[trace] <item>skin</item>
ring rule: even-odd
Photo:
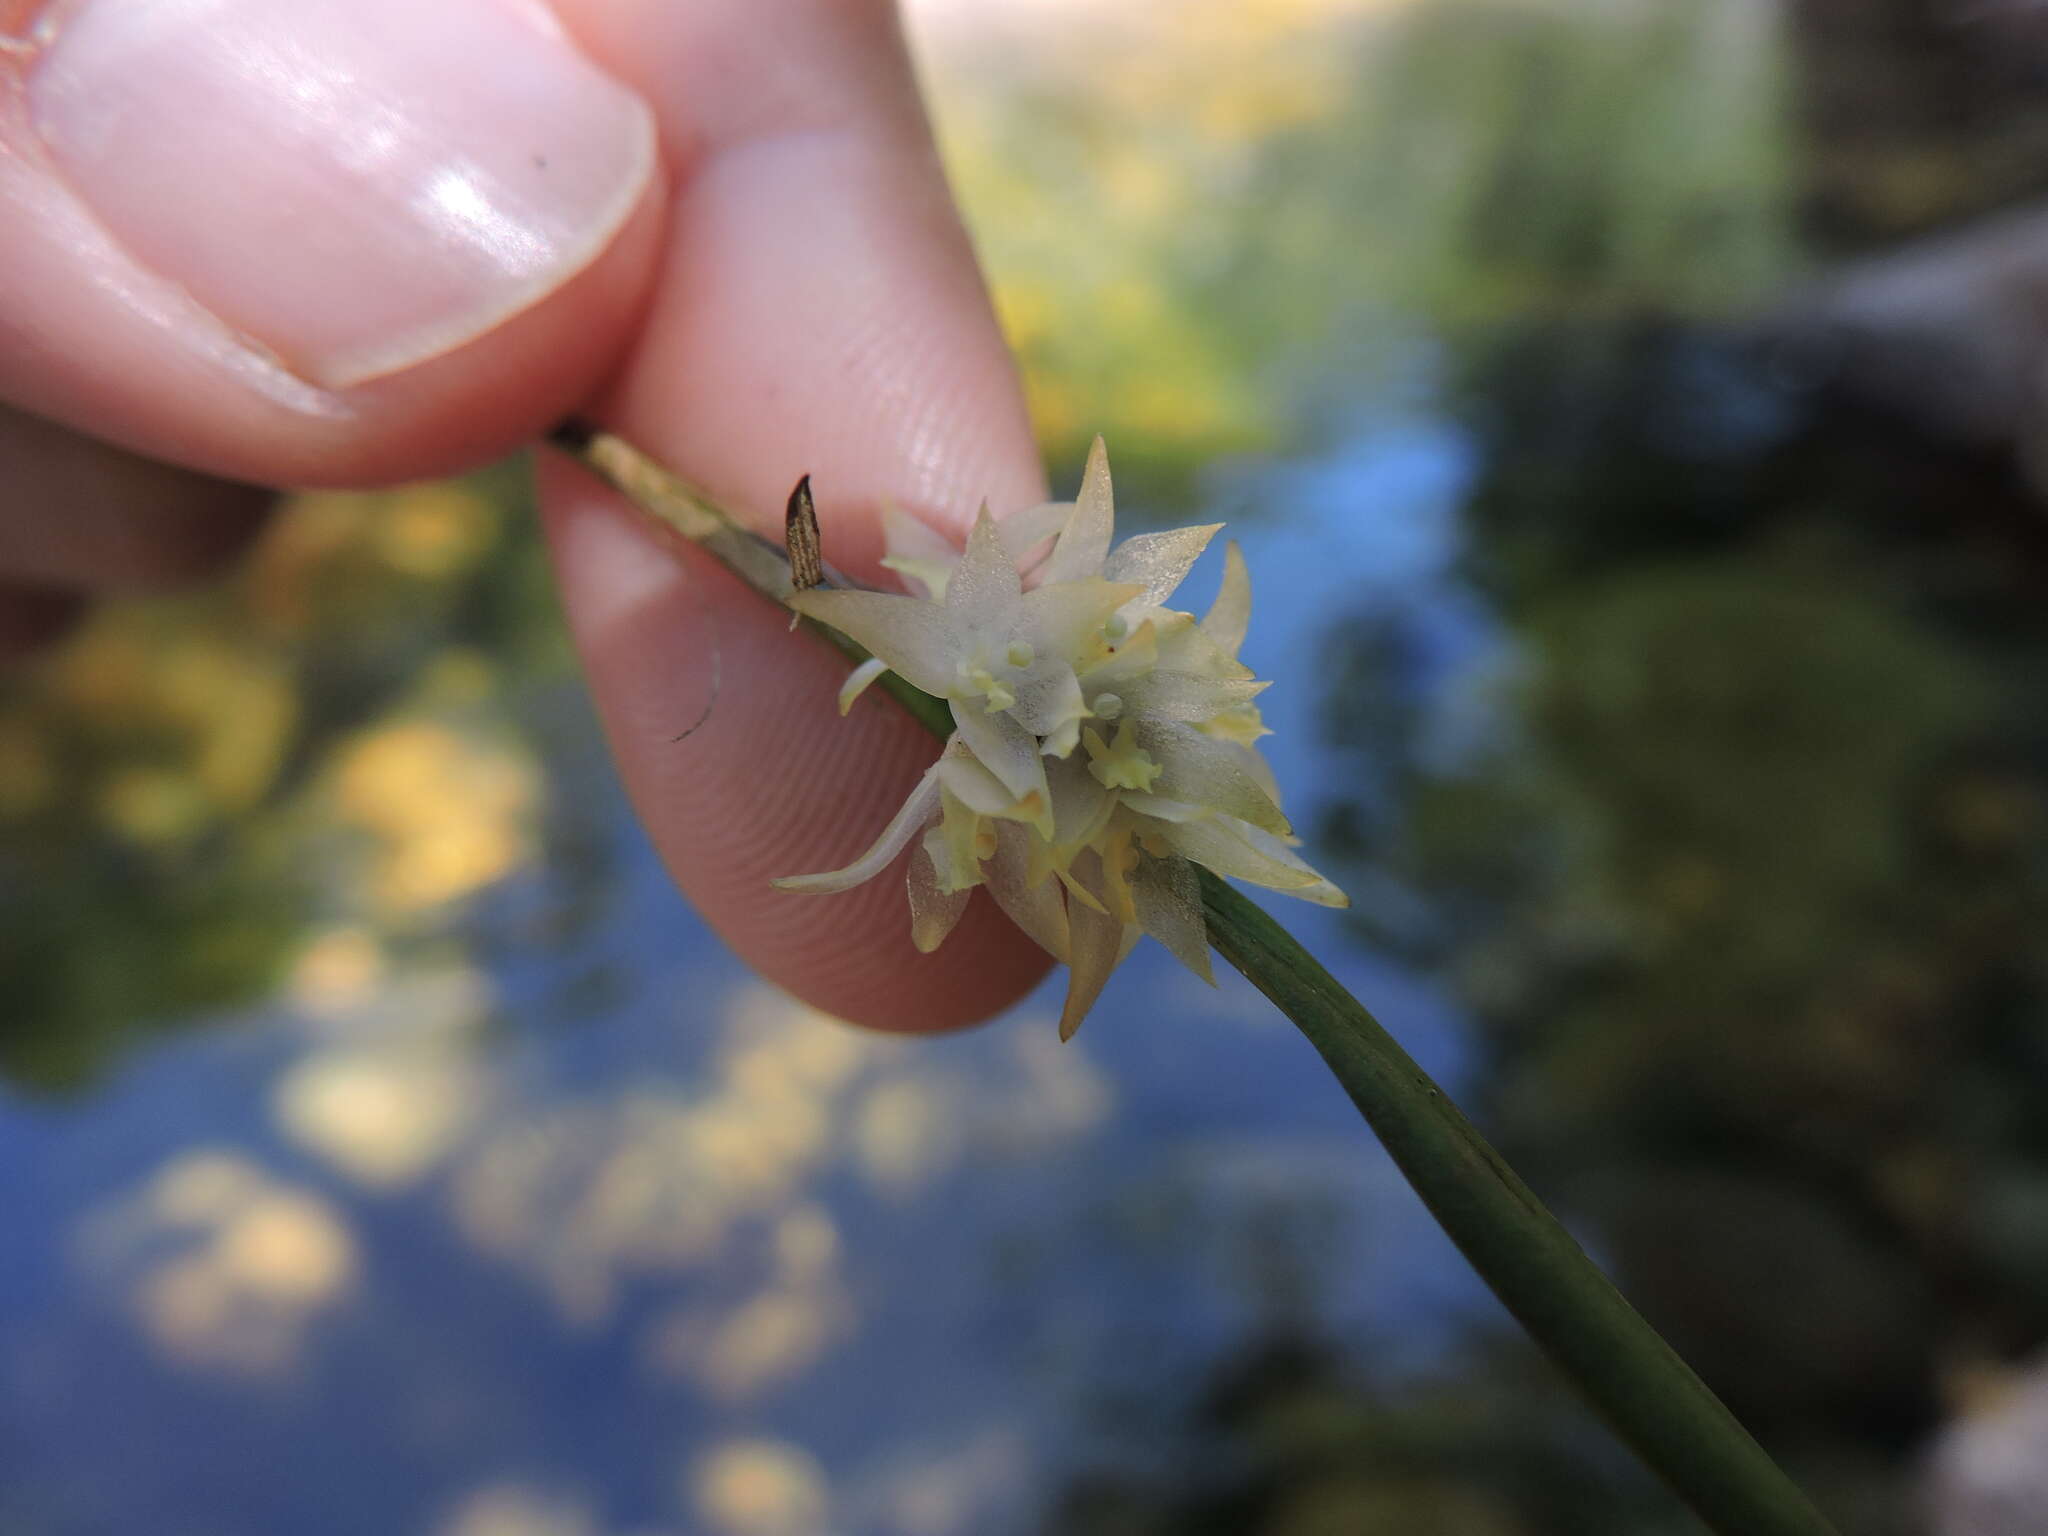
[[[340,393],[338,411],[297,410],[230,365],[211,365],[108,298],[120,252],[55,249],[18,95],[0,58],[0,245],[0,652],[19,655],[48,642],[89,599],[187,584],[219,573],[260,526],[270,486],[366,486],[459,471],[502,454],[573,411],[616,429],[770,531],[798,474],[813,474],[828,558],[854,575],[875,578],[882,497],[963,531],[980,501],[1021,508],[1046,495],[1016,376],[938,162],[892,6],[876,0],[555,0],[554,9],[584,52],[646,100],[660,124],[665,172],[603,255],[549,297],[463,347]],[[845,668],[711,562],[652,534],[637,514],[570,460],[543,451],[536,472],[561,598],[625,786],[682,891],[751,967],[808,1002],[865,1026],[910,1031],[952,1028],[999,1012],[1038,980],[1046,960],[981,898],[937,955],[914,952],[900,883],[886,879],[828,899],[774,893],[771,876],[839,867],[872,840],[934,753],[930,737],[872,697],[842,721],[832,700]],[[711,720],[681,744],[671,739],[707,696],[709,636],[722,652],[723,688]],[[8,346],[30,321],[62,345]]]

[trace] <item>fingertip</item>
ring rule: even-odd
[[[998,912],[978,902],[939,952],[921,956],[912,945],[901,863],[850,892],[825,897],[774,891],[772,878],[842,866],[871,842],[938,752],[931,735],[895,709],[860,710],[842,720],[835,699],[847,666],[837,654],[787,625],[782,614],[711,559],[663,534],[580,467],[551,452],[538,467],[542,507],[569,622],[627,792],[671,874],[707,922],[759,973],[814,1006],[868,1027],[906,1033],[957,1028],[1002,1011],[1032,987],[1050,962]]]

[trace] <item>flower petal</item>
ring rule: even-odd
[[[955,670],[956,637],[946,609],[926,599],[872,592],[815,589],[793,594],[788,603],[801,613],[841,630],[925,692],[944,696],[957,685]]]
[[[1009,713],[1035,735],[1047,739],[1042,748],[1047,755],[1066,756],[1078,739],[1078,724],[1088,713],[1079,683],[1070,664],[1060,656],[1041,656],[1015,681],[1015,701]]]
[[[1050,835],[1049,797],[1035,793],[1022,798],[1017,796],[983,764],[963,747],[947,750],[935,766],[943,787],[976,815],[1025,822],[1040,826],[1046,835]]]
[[[1134,791],[1121,791],[1118,802],[1134,811],[1161,820],[1181,822],[1208,818],[1212,813],[1202,807]]]
[[[1231,744],[1217,740],[1189,726],[1173,722],[1142,720],[1134,723],[1134,738],[1164,770],[1152,790],[1164,798],[1200,805],[1284,836],[1292,830],[1283,813],[1253,776],[1244,770]]]
[[[1091,447],[1079,494],[1067,522],[1044,569],[1043,578],[1046,583],[1073,581],[1101,575],[1113,532],[1113,502],[1105,445],[1099,435]]]
[[[1201,728],[1234,761],[1256,781],[1275,805],[1285,809],[1276,777],[1263,755],[1253,746],[1227,736],[1218,736],[1208,724]],[[1289,841],[1294,840],[1290,832]]]
[[[1226,877],[1241,879],[1325,906],[1344,907],[1350,903],[1341,891],[1275,838],[1259,833],[1259,829],[1221,817],[1191,822],[1157,822],[1156,833],[1183,856]]]
[[[1057,536],[1071,516],[1073,504],[1068,502],[1045,502],[998,519],[998,528],[1005,548],[1011,555],[1022,572],[1037,563],[1028,558],[1043,544]]]
[[[940,807],[940,789],[935,768],[927,770],[897,813],[870,848],[853,863],[837,871],[773,879],[772,884],[777,889],[793,893],[822,894],[848,890],[881,873]]]
[[[1090,698],[1103,691],[1117,692],[1121,696],[1126,685],[1150,674],[1157,666],[1159,654],[1156,625],[1149,618],[1118,642],[1112,643],[1100,635],[1077,666],[1077,673],[1084,678],[1084,689]]]
[[[1046,777],[1050,793],[1054,828],[1055,863],[1064,863],[1078,847],[1094,841],[1115,809],[1116,799],[1076,758],[1047,762]]]
[[[1250,679],[1256,675],[1221,646],[1188,616],[1171,610],[1155,612],[1154,621],[1159,625],[1159,664],[1171,670],[1225,679]]]
[[[1021,801],[1035,791],[1044,796],[1047,783],[1036,737],[1007,713],[991,714],[978,707],[970,706],[956,710],[956,738]]]
[[[1139,592],[1135,585],[1105,582],[1090,578],[1043,585],[1024,595],[1018,610],[1017,637],[1030,642],[1037,653],[1073,660],[1090,652],[1104,623]]]
[[[1141,857],[1129,881],[1138,924],[1200,978],[1215,986],[1198,878],[1193,865],[1183,858],[1154,859]]]
[[[889,669],[887,663],[877,657],[871,657],[850,672],[838,692],[838,711],[843,716],[849,713],[855,701],[870,685]]]
[[[964,553],[946,588],[945,605],[948,611],[979,626],[1000,627],[1021,593],[1021,582],[1014,561],[1004,546],[997,526],[985,501],[980,509]]]
[[[907,893],[912,916],[911,931],[914,946],[922,953],[934,952],[950,933],[967,907],[971,896],[971,889],[947,890],[941,887],[929,850],[919,845],[911,853],[906,874]]]
[[[942,787],[942,813],[936,824],[927,829],[921,846],[933,865],[937,885],[943,891],[967,891],[981,882],[980,841],[985,819]]]
[[[1104,987],[1123,952],[1124,924],[1078,900],[1067,904],[1070,929],[1069,984],[1060,1024],[1061,1040],[1071,1039]],[[1092,853],[1083,857],[1091,868],[1076,877],[1085,887],[1090,878],[1100,879],[1099,862]]]
[[[1201,629],[1220,649],[1233,659],[1239,655],[1248,627],[1251,601],[1248,567],[1238,543],[1234,539],[1226,545],[1224,576],[1215,601],[1200,622]]]
[[[881,564],[915,580],[925,587],[931,599],[942,602],[951,572],[960,561],[960,550],[941,532],[892,503],[884,501],[881,508],[886,554]]]
[[[1037,835],[1016,822],[1005,822],[997,825],[997,855],[983,865],[984,882],[998,906],[1022,931],[1057,960],[1065,963],[1070,953],[1070,936],[1066,902],[1061,898],[1059,882],[1048,878],[1032,882],[1030,848]]]
[[[913,595],[924,595],[930,602],[943,603],[956,559],[937,560],[911,556],[887,555],[877,563],[902,577],[911,585]]]
[[[1158,607],[1175,591],[1222,524],[1218,523],[1142,534],[1126,540],[1109,554],[1101,571],[1106,580],[1139,584],[1143,590],[1137,602],[1145,608]]]
[[[1269,682],[1255,679],[1221,679],[1158,668],[1135,680],[1120,693],[1128,712],[1139,717],[1178,722],[1205,722],[1256,696],[1269,686]]]
[[[1315,876],[1315,882],[1309,886],[1288,889],[1287,894],[1328,907],[1349,908],[1349,896],[1293,852],[1287,841],[1275,837],[1255,827],[1244,826],[1236,829],[1249,846],[1284,865]]]

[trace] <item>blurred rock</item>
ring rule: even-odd
[[[2048,1363],[2038,1363],[2025,1370],[1992,1377],[1977,1377],[1965,1392],[1963,1414],[1937,1439],[1931,1456],[1928,1484],[1932,1536],[2035,1536],[2048,1527]]]
[[[2029,468],[2037,488],[2048,474],[2048,205],[2037,204],[1957,232],[1910,244],[1894,253],[1855,262],[1795,296],[1764,325],[1779,363],[1799,378],[1831,385],[1907,419],[1917,427],[1964,447],[2013,448]]]

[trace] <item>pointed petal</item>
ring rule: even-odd
[[[1116,798],[1079,762],[1071,758],[1046,764],[1046,779],[1050,791],[1054,829],[1053,839],[1056,849],[1065,851],[1057,856],[1057,862],[1069,858],[1078,847],[1092,841],[1101,831],[1115,808]]]
[[[1046,793],[1046,782],[1036,737],[1006,713],[990,714],[972,702],[955,710],[958,740],[1020,800],[1035,792]]]
[[[1111,645],[1103,638],[1085,659],[1085,665],[1078,669],[1084,681],[1084,691],[1091,699],[1101,691],[1113,691],[1122,694],[1127,685],[1148,675],[1157,667],[1159,655],[1156,626],[1149,618],[1117,644]]]
[[[1078,722],[1088,714],[1080,686],[1070,664],[1061,656],[1040,656],[1015,682],[1015,701],[1009,713],[1038,737],[1051,737],[1061,733],[1076,738]],[[1066,752],[1056,751],[1050,742],[1043,748],[1049,755],[1064,756]]]
[[[1284,836],[1292,831],[1285,817],[1260,784],[1241,766],[1231,744],[1218,741],[1189,726],[1170,722],[1140,720],[1133,725],[1134,738],[1164,770],[1152,789],[1163,798],[1196,804]]]
[[[947,587],[945,605],[949,612],[984,624],[998,620],[1014,606],[1021,592],[1021,582],[1014,562],[1006,549],[986,503],[982,504],[961,560]]]
[[[857,698],[876,680],[889,669],[887,663],[876,657],[872,657],[853,670],[844,681],[838,695],[838,711],[843,716],[848,714]]]
[[[1103,624],[1140,591],[1134,584],[1104,582],[1090,578],[1043,585],[1024,595],[1019,608],[1018,637],[1029,641],[1040,655],[1057,656],[1071,660],[1089,653]]]
[[[1245,702],[1230,707],[1200,721],[1201,728],[1205,733],[1244,749],[1252,749],[1258,740],[1274,733],[1264,724],[1262,715],[1255,703]],[[1279,796],[1273,787],[1262,778],[1269,794],[1279,804]],[[1261,768],[1254,776],[1264,772]]]
[[[1031,845],[1038,835],[1016,822],[997,824],[997,855],[983,866],[984,883],[1003,912],[1038,945],[1063,963],[1069,958],[1070,940],[1066,901],[1062,900],[1060,883],[1049,878],[1031,882]]]
[[[1082,722],[1086,717],[1085,712],[1061,723],[1043,737],[1041,747],[1042,755],[1054,758],[1065,758],[1071,756],[1079,742]]]
[[[788,601],[797,611],[842,631],[924,691],[944,697],[956,685],[955,666],[956,639],[946,609],[928,600],[891,594],[815,589],[794,594]]]
[[[1159,627],[1159,664],[1168,669],[1224,679],[1251,679],[1255,674],[1217,643],[1206,631],[1185,615],[1166,610],[1154,615]]]
[[[1228,737],[1216,737],[1205,726],[1204,733],[1210,734],[1238,765],[1256,781],[1275,805],[1285,809],[1277,780],[1270,766],[1256,747]]]
[[[1068,905],[1070,913],[1082,909],[1109,916],[1109,911],[1105,897],[1081,884],[1070,870],[1060,870],[1057,875],[1057,882],[1065,888],[1070,898]]]
[[[1201,629],[1221,650],[1234,659],[1238,656],[1248,628],[1251,599],[1248,567],[1238,543],[1234,540],[1227,543],[1223,580],[1215,601],[1201,621]]]
[[[933,866],[937,885],[943,891],[968,891],[982,881],[978,842],[985,820],[942,786],[940,819],[924,835],[922,846]]]
[[[1181,822],[1199,820],[1212,814],[1202,807],[1134,791],[1121,791],[1118,798],[1121,804],[1138,813],[1161,820]]]
[[[1175,591],[1222,524],[1218,523],[1137,535],[1121,543],[1106,559],[1102,572],[1106,580],[1139,584],[1143,589],[1138,602],[1145,608],[1158,607]]]
[[[978,815],[1002,816],[1015,804],[1016,796],[970,753],[949,751],[934,765],[944,788]]]
[[[1218,874],[1285,891],[1307,888],[1318,878],[1311,870],[1290,868],[1286,863],[1254,851],[1234,829],[1238,825],[1214,817],[1188,822],[1161,822],[1156,829],[1158,835],[1182,856]]]
[[[1269,682],[1256,679],[1222,679],[1157,668],[1121,692],[1127,711],[1134,716],[1176,722],[1203,722],[1252,699],[1269,686]]]
[[[1188,859],[1226,877],[1243,880],[1328,906],[1349,905],[1341,892],[1276,839],[1262,836],[1255,845],[1251,837],[1259,830],[1221,817],[1191,822],[1157,822],[1156,831],[1173,848]]]
[[[1292,851],[1287,842],[1254,826],[1240,825],[1234,829],[1253,850],[1292,870],[1315,877],[1310,885],[1286,888],[1285,894],[1323,906],[1341,909],[1350,907],[1349,896]]]
[[[840,870],[816,874],[776,878],[771,883],[777,889],[793,893],[822,894],[848,890],[881,873],[940,807],[940,790],[935,769],[928,770],[873,845],[854,862]]]
[[[1131,877],[1130,885],[1139,925],[1199,977],[1215,986],[1198,880],[1193,866],[1182,858],[1155,859],[1141,858]]]
[[[1070,1039],[1098,997],[1121,956],[1125,925],[1081,902],[1070,902],[1068,908],[1071,936],[1069,985],[1060,1025],[1061,1040]],[[1099,876],[1099,866],[1093,872]]]
[[[1051,825],[1049,796],[1036,793],[1019,798],[983,764],[963,747],[946,751],[935,767],[944,789],[977,815],[1023,822],[1039,826],[1046,835],[1050,835]]]
[[[1099,435],[1092,445],[1078,498],[1043,573],[1045,582],[1062,582],[1100,576],[1113,533],[1113,503],[1105,446]]]
[[[1130,884],[1130,874],[1139,861],[1139,854],[1133,846],[1135,825],[1128,817],[1110,829],[1096,849],[1101,871],[1100,890],[1106,907],[1123,925],[1135,925],[1138,921]]]
[[[942,889],[928,849],[920,845],[912,850],[906,874],[907,891],[911,913],[911,934],[914,946],[923,954],[935,951],[952,930],[970,901],[970,889],[948,890]]]
[[[1028,559],[1039,547],[1057,536],[1071,516],[1073,504],[1066,502],[1045,502],[999,519],[998,528],[1005,548],[1023,571],[1034,563]]]
[[[881,566],[898,574],[911,586],[913,595],[922,595],[934,603],[943,603],[954,566],[957,562],[953,559],[941,560],[909,556],[887,555],[878,562]]]
[[[942,601],[951,572],[960,561],[960,551],[944,534],[892,503],[884,501],[881,508],[886,554],[881,564],[917,581],[926,588],[931,599]]]

